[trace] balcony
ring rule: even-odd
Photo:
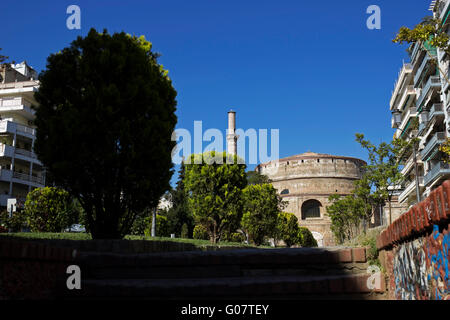
[[[439,76],[431,76],[424,87],[423,88],[419,97],[416,104],[416,107],[420,109],[420,108],[424,102],[426,97],[428,97],[428,92],[429,94],[430,90],[440,88],[441,84]]]
[[[414,62],[416,60],[418,53],[422,51],[421,48],[421,43],[419,42],[417,42],[413,44],[413,49],[411,55],[411,61]]]
[[[0,169],[0,180],[3,181],[8,182],[12,181],[16,183],[19,183],[27,185],[31,185],[35,187],[40,187],[44,186],[44,177],[41,177],[31,176],[28,174],[13,171],[5,169]]]
[[[35,159],[37,158],[36,154],[31,151],[26,150],[17,148],[16,147],[15,152],[16,154],[24,156],[30,158]]]
[[[433,135],[433,137],[426,144],[424,149],[421,152],[421,157],[422,161],[428,161],[427,157],[431,155],[432,155],[432,153],[440,144],[444,143],[446,139],[445,132],[438,132]]]
[[[414,178],[414,180],[410,182],[399,196],[399,202],[403,202],[408,198],[411,193],[414,193],[415,195],[416,189],[416,181]],[[419,176],[419,188],[424,187],[424,178],[423,176]]]
[[[418,87],[417,86],[419,82],[422,77],[423,73],[425,69],[430,63],[432,59],[429,55],[430,54],[426,54],[423,60],[414,77],[414,86]]]
[[[14,148],[8,145],[6,145],[2,143],[0,143],[0,157],[2,157],[13,158],[14,152]]]
[[[445,176],[450,175],[450,165],[446,163],[442,162],[439,162],[425,175],[424,180],[424,185],[428,185],[441,178]]]
[[[35,129],[12,121],[7,120],[3,120],[1,121],[0,122],[0,133],[8,132],[11,133],[15,133],[17,132],[18,134],[27,136],[29,138],[33,138],[34,135],[35,137]]]
[[[435,105],[434,103],[430,110],[428,117],[428,121],[430,121],[434,119],[434,118],[438,119],[442,119],[445,117],[443,105],[442,103],[436,103]]]
[[[395,83],[390,102],[391,110],[394,106],[394,103],[396,99],[402,88],[402,85],[405,78],[408,74],[412,73],[413,69],[412,65],[409,63],[405,64],[404,64],[399,73],[398,76],[396,83]]]
[[[403,169],[402,168],[401,173],[404,177],[405,176],[410,172],[410,170],[414,168],[414,159],[413,152],[411,155],[405,163]],[[417,165],[422,164],[422,161],[418,159],[416,159],[417,161]]]
[[[409,108],[406,112],[399,127],[399,129],[405,130],[406,127],[408,123],[411,119],[411,118],[416,116],[417,114],[417,110],[414,106],[413,108]]]
[[[43,177],[39,177],[31,176],[27,174],[17,172],[13,172],[12,178],[16,179],[31,182],[37,184],[43,185],[44,184],[44,180]]]

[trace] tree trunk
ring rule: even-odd
[[[392,224],[392,214],[391,203],[391,199],[389,196],[388,200],[389,206],[389,224]]]
[[[156,210],[157,212],[156,207],[153,209],[152,218],[152,222],[151,233],[151,237],[156,237]]]

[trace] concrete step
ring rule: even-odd
[[[95,253],[89,252],[79,253],[75,261],[81,268],[84,279],[154,279],[163,278],[167,279],[182,278],[208,278],[287,275],[295,276],[344,274],[353,273],[366,273],[367,267],[365,248],[300,248],[296,249],[254,249],[206,252],[187,252],[148,254],[127,254]]]
[[[349,298],[362,299],[383,299],[385,289],[384,278],[380,275],[379,287],[372,289],[366,285],[370,274],[354,274],[348,275],[304,276],[241,277],[217,278],[165,279],[120,279],[98,280],[83,280],[81,290],[73,290],[61,289],[60,297],[70,299],[137,299],[163,300],[172,299],[298,299],[345,299]]]

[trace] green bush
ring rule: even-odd
[[[27,225],[26,222],[26,217],[23,211],[18,212],[20,211],[13,212],[13,213],[12,217],[9,217],[9,213],[5,210],[5,211],[0,212],[0,233],[4,232],[8,232],[10,230],[13,232],[20,232]]]
[[[245,242],[246,238],[245,237],[242,233],[236,232],[231,232],[233,233],[225,234],[221,239],[221,241],[230,242],[235,242],[240,243]]]
[[[169,225],[168,220],[166,216],[157,214],[156,217],[156,236],[159,237],[169,237],[170,235]],[[145,222],[144,222],[147,226],[147,227],[144,232],[144,233],[146,237],[150,237],[151,235],[152,221],[152,216],[144,218]]]
[[[75,204],[68,192],[62,189],[54,187],[46,187],[44,188],[37,188],[27,194],[24,210],[28,224],[30,227],[32,232],[59,232],[79,221],[80,215],[79,208]]]
[[[294,214],[285,212],[280,212],[278,215],[276,233],[277,240],[283,240],[288,247],[296,244],[300,244],[301,239],[299,236],[300,232],[297,218]]]
[[[183,239],[189,238],[189,231],[188,226],[185,222],[182,226],[181,231],[181,238],[185,238]]]
[[[303,247],[316,247],[318,246],[317,242],[308,228],[304,227],[299,227],[298,237],[300,240],[300,245]]]
[[[193,237],[194,239],[203,240],[207,240],[209,239],[209,235],[206,228],[202,225],[196,225],[194,228],[193,233]]]

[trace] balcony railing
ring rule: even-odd
[[[439,178],[445,175],[449,175],[450,173],[450,165],[446,163],[442,162],[439,162],[425,175],[424,180],[424,184],[427,185]]]
[[[21,155],[32,158],[37,158],[35,154],[33,152],[26,150],[18,148],[16,148],[15,151],[15,153]]]
[[[421,47],[421,43],[420,42],[416,42],[414,45],[413,52],[412,50],[411,56],[411,60],[412,62],[415,61],[417,55],[421,50],[420,51]]]
[[[35,129],[32,128],[24,125],[18,124],[16,124],[17,131],[33,135],[35,135]]]
[[[427,54],[426,54],[422,62],[422,63],[416,73],[414,77],[414,86],[417,86],[418,83],[421,78],[423,72],[426,66],[430,63],[431,59],[429,55]]]
[[[20,106],[22,105],[27,107],[31,107],[31,104],[27,101],[21,97],[16,97],[12,98],[0,98],[0,107],[7,107],[16,106]]]
[[[445,142],[446,136],[445,137],[445,132],[438,132],[436,133],[435,133],[428,143],[427,143],[425,147],[421,152],[421,157],[423,161],[427,161],[426,157],[440,144],[444,142]]]
[[[27,174],[17,172],[13,172],[13,178],[28,181],[39,184],[43,184],[44,182],[44,181],[43,177],[39,177],[31,176],[31,177]]]
[[[394,85],[394,90],[393,88],[391,99],[390,101],[391,109],[393,108],[393,105],[398,93],[401,88],[401,85],[406,74],[411,73],[413,70],[413,68],[411,64],[409,63],[405,63],[400,70],[396,81]]]
[[[431,121],[434,117],[445,116],[444,114],[444,110],[443,105],[442,103],[436,103],[438,104],[433,104],[432,108],[431,108],[429,113],[428,120]]]
[[[414,178],[407,186],[406,186],[404,190],[399,196],[399,202],[403,202],[410,194],[414,192],[415,195],[416,181]],[[423,187],[424,185],[424,178],[423,176],[419,176],[418,181],[419,179],[419,187]]]
[[[435,88],[437,88],[441,86],[441,84],[439,76],[431,76],[424,87],[423,88],[419,97],[416,104],[417,108],[420,108],[422,105],[430,90],[430,89]]]

